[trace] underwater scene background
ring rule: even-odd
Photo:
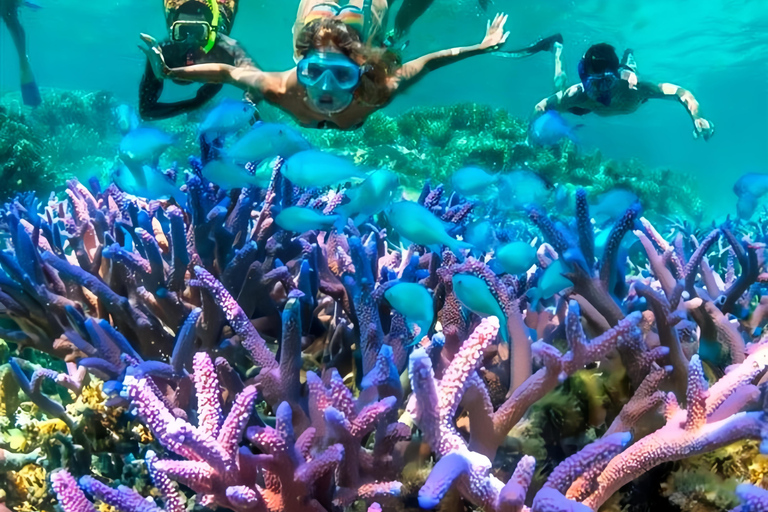
[[[542,2],[436,0],[410,29],[404,61],[428,52],[478,42],[494,12],[507,12],[508,50],[560,32],[564,39],[562,58],[569,85],[579,82],[577,63],[589,46],[602,41],[633,50],[640,80],[680,84],[692,92],[716,130],[712,139],[693,138],[691,118],[679,102],[651,100],[630,115],[541,117],[553,124],[533,126],[531,115],[537,102],[553,93],[554,57],[548,50],[519,60],[484,54],[433,72],[353,131],[306,129],[271,105],[259,104],[260,124],[238,114],[242,93],[230,85],[201,110],[137,126],[138,88],[146,63],[138,33],[168,36],[161,3],[156,0],[49,1],[19,9],[42,105],[32,109],[22,102],[17,53],[4,24],[0,35],[0,512],[340,511],[481,510],[494,512],[685,511],[768,511],[768,252],[768,1],[547,0]],[[243,0],[232,33],[263,70],[291,69],[296,1]],[[187,99],[198,86],[184,87],[166,82],[163,100]]]

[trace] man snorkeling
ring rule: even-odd
[[[42,101],[29,60],[26,50],[26,38],[25,31],[19,19],[19,8],[21,4],[21,0],[0,0],[0,13],[9,31],[17,52],[19,61],[22,98],[25,105],[36,107],[40,105]]]
[[[391,47],[384,45],[384,28],[390,4],[389,0],[352,0],[343,6],[318,0],[301,0],[294,29],[294,55],[298,66],[285,72],[265,72],[255,66],[235,66],[223,64],[209,64],[171,69],[164,61],[163,49],[149,36],[141,35],[148,48],[143,49],[148,56],[158,77],[218,84],[229,83],[247,91],[247,96],[255,102],[265,100],[288,113],[304,126],[318,128],[353,129],[360,126],[371,114],[387,105],[398,95],[417,82],[429,72],[473,56],[496,51],[503,45],[509,34],[503,28],[508,17],[499,14],[489,23],[484,37],[479,44],[435,52],[403,64]],[[401,9],[423,10],[424,0],[407,0]],[[409,14],[406,19],[412,23],[414,16]],[[401,25],[398,30],[404,31],[408,28]]]
[[[651,99],[673,99],[679,101],[687,110],[694,124],[694,138],[702,137],[706,141],[714,135],[714,124],[701,116],[698,102],[690,92],[679,86],[668,83],[654,83],[637,80],[637,69],[632,50],[626,50],[620,62],[614,47],[605,43],[600,43],[589,48],[579,63],[578,71],[581,82],[540,101],[535,108],[537,116],[548,110],[571,113],[580,116],[592,113],[602,116],[609,116],[633,113],[644,103]]]
[[[230,33],[238,8],[238,0],[164,0],[164,6],[171,39],[160,44],[167,62],[174,67],[182,67],[205,63],[219,63],[236,66],[253,66],[251,60],[237,43],[226,35]],[[206,84],[199,88],[193,98],[172,103],[159,103],[165,81],[156,78],[152,65],[149,61],[140,85],[139,111],[142,118],[147,120],[164,119],[195,110],[201,107],[215,96],[224,85],[212,83]],[[174,80],[179,85],[190,85],[191,81]]]

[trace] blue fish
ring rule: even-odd
[[[120,153],[123,159],[136,163],[153,163],[155,166],[159,158],[165,150],[176,143],[175,137],[155,128],[137,128],[127,133],[123,138],[120,144]]]
[[[471,244],[452,238],[446,231],[446,224],[426,208],[418,203],[406,201],[402,201],[390,205],[385,211],[386,218],[403,239],[416,244],[431,247],[433,251],[439,253],[440,247],[444,245],[461,258],[461,250],[474,248]]]
[[[417,325],[419,329],[418,339],[414,339],[413,342],[418,342],[422,337],[427,336],[432,324],[434,320],[434,305],[432,296],[425,286],[420,284],[402,282],[395,285],[386,291],[384,295],[386,299],[394,309],[405,317],[410,327],[413,324]]]
[[[320,211],[304,207],[293,206],[282,210],[275,218],[277,225],[286,230],[298,233],[302,233],[315,230],[329,230],[337,220],[338,215],[325,215]]]
[[[271,176],[271,172],[267,175],[257,172],[251,173],[242,167],[232,163],[216,160],[212,160],[203,167],[202,173],[205,178],[226,190],[241,188],[250,185],[254,185],[260,187],[266,187],[269,183]]]
[[[350,160],[334,155],[316,150],[307,150],[295,154],[286,161],[281,171],[284,176],[297,186],[306,188],[315,187],[321,188],[356,178],[365,179],[367,175]]]
[[[639,203],[639,197],[631,191],[623,188],[614,188],[598,196],[596,204],[590,206],[590,214],[593,218],[603,220],[607,217],[608,219],[613,220],[620,218],[632,206]]]
[[[539,146],[553,146],[558,144],[563,138],[567,138],[578,144],[578,140],[573,132],[584,125],[577,125],[572,127],[559,113],[550,110],[541,115],[530,124],[528,134],[530,143]]]
[[[124,136],[127,133],[138,128],[140,124],[139,118],[134,108],[126,104],[121,104],[115,108],[115,115],[117,124],[119,129]]]
[[[243,164],[251,162],[258,162],[278,156],[287,159],[299,152],[307,150],[311,147],[308,141],[296,130],[288,126],[281,124],[258,122],[226,152],[226,157],[233,162]]]
[[[480,253],[488,252],[494,248],[498,243],[493,225],[488,220],[479,220],[471,222],[467,226],[463,238],[467,242],[474,246],[475,250]]]
[[[123,164],[112,172],[112,178],[116,185],[125,192],[137,196],[152,200],[166,200],[173,197],[180,204],[185,204],[186,200],[186,195],[180,190],[180,186],[172,181],[167,175],[159,171],[148,166],[144,166],[133,170]]]
[[[499,210],[521,212],[528,206],[540,206],[547,202],[554,192],[554,186],[536,173],[525,169],[519,169],[499,176],[498,183],[498,193],[497,206]]]
[[[466,197],[470,197],[478,195],[484,195],[488,193],[490,188],[496,183],[498,176],[489,174],[482,169],[475,167],[466,167],[455,172],[451,177],[451,184],[454,190]]]
[[[529,298],[531,302],[531,308],[535,309],[540,300],[545,300],[559,293],[568,288],[574,285],[565,275],[571,271],[569,267],[561,258],[551,263],[549,267],[540,275],[536,287],[528,290],[526,294]]]
[[[256,113],[256,109],[254,105],[248,102],[229,99],[223,99],[214,109],[209,112],[204,121],[200,124],[199,131],[200,135],[207,138],[225,135],[237,132],[241,129],[247,127],[254,117]]]
[[[748,219],[752,216],[757,208],[759,198],[768,193],[768,174],[749,173],[740,177],[734,185],[733,190],[738,197],[737,207],[737,211],[739,218]]]

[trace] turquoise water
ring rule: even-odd
[[[650,166],[664,166],[699,177],[700,193],[714,214],[732,213],[736,197],[729,192],[734,181],[745,172],[768,172],[768,12],[766,0],[728,1],[593,0],[583,1],[548,0],[536,3],[496,0],[485,14],[473,0],[438,0],[413,28],[406,57],[455,45],[476,43],[481,39],[487,18],[495,11],[509,12],[510,47],[515,49],[549,33],[560,32],[565,36],[564,64],[571,83],[575,83],[577,60],[590,44],[602,41],[634,49],[641,79],[672,82],[690,89],[700,102],[705,116],[716,124],[717,134],[708,143],[691,138],[691,123],[683,107],[674,102],[652,101],[634,115],[606,119],[587,116],[581,136],[587,149],[598,148],[607,156],[619,158],[637,157]],[[119,100],[136,105],[137,84],[144,69],[143,56],[136,47],[139,32],[165,36],[161,2],[154,0],[83,2],[45,0],[41,10],[22,9],[32,64],[41,87],[112,91]],[[553,62],[551,54],[543,54],[517,62],[490,56],[475,58],[433,73],[386,110],[393,114],[418,105],[442,105],[470,101],[506,108],[515,116],[526,117],[537,101],[551,93]],[[291,28],[295,15],[294,1],[243,1],[233,33],[265,69],[276,70],[291,67]],[[0,93],[17,90],[18,77],[15,51],[5,28],[0,31]],[[169,98],[190,94],[183,87],[165,87]],[[227,93],[236,96],[238,92],[230,87]]]

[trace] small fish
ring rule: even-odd
[[[577,125],[572,127],[560,114],[555,111],[549,110],[534,120],[529,127],[529,140],[533,145],[542,146],[553,146],[558,144],[563,138],[567,138],[578,144],[578,140],[573,132],[584,125]]]
[[[498,241],[492,224],[486,220],[479,220],[471,222],[467,226],[463,238],[467,242],[474,246],[475,250],[482,253],[491,251],[497,245]]]
[[[457,274],[452,277],[453,290],[457,298],[462,305],[469,310],[481,316],[496,316],[502,326],[506,326],[506,317],[500,305],[497,300],[491,292],[485,281],[475,276],[468,274]],[[507,342],[507,329],[503,328],[499,330],[503,339]]]
[[[137,196],[152,200],[165,200],[173,198],[180,204],[186,204],[186,195],[180,190],[180,186],[175,183],[165,174],[149,166],[143,166],[133,171],[125,165],[122,165],[113,171],[112,178],[116,185],[125,192]]]
[[[301,151],[307,150],[311,147],[309,143],[297,130],[282,124],[258,122],[229,149],[226,155],[228,159],[234,162],[243,164],[251,162],[258,162],[278,156],[286,159]]]
[[[115,116],[118,127],[122,134],[124,135],[133,130],[137,129],[140,124],[139,118],[134,108],[126,104],[121,104],[115,108]]]
[[[401,236],[409,241],[420,245],[433,247],[439,253],[439,247],[444,245],[460,257],[462,249],[471,249],[472,245],[468,243],[459,241],[448,235],[445,224],[426,208],[418,203],[403,201],[390,205],[384,212],[389,222]]]
[[[451,184],[454,190],[465,197],[469,197],[488,194],[490,188],[497,182],[498,176],[489,174],[482,169],[475,167],[466,167],[455,172],[451,177]]]
[[[274,221],[284,230],[300,233],[317,230],[328,230],[333,226],[339,215],[323,215],[321,211],[303,207],[292,206],[284,209],[278,214]]]
[[[164,151],[177,142],[175,137],[155,128],[137,128],[127,133],[123,138],[120,144],[120,153],[123,158],[138,163],[151,163],[155,164]]]
[[[540,206],[547,202],[554,192],[554,186],[533,171],[521,169],[499,176],[497,207],[504,211],[522,211],[528,206]]]
[[[335,212],[339,214],[339,226],[344,226],[349,218],[354,216],[354,222],[357,227],[371,216],[381,212],[391,201],[399,185],[399,179],[395,174],[385,169],[381,169],[372,173],[358,186],[347,191],[346,195],[351,201],[336,208]]]
[[[596,205],[590,205],[590,214],[594,219],[607,217],[608,219],[613,220],[620,218],[628,209],[639,202],[638,196],[629,190],[621,188],[614,188],[598,196]]]
[[[244,168],[235,164],[218,160],[212,160],[203,167],[202,173],[205,178],[226,190],[241,188],[250,185],[265,187],[269,184],[270,176],[262,176],[259,172],[251,173]]]
[[[536,261],[536,250],[530,245],[524,242],[519,241],[508,244],[499,249],[495,255],[496,259],[506,273],[514,275],[522,274],[530,269]]]
[[[535,308],[539,301],[547,299],[564,290],[573,286],[573,283],[563,275],[571,271],[561,258],[551,263],[539,278],[536,287],[528,291],[527,295],[531,301],[531,307]]]
[[[737,207],[737,211],[739,218],[748,219],[752,216],[757,208],[759,198],[768,193],[768,174],[749,173],[741,176],[734,185],[733,190],[738,197]]]
[[[307,188],[312,187],[322,188],[355,178],[363,179],[367,177],[352,161],[338,156],[316,150],[307,150],[295,154],[288,159],[281,170],[282,174],[291,181],[294,185]]]
[[[394,309],[405,317],[408,325],[416,324],[419,329],[419,333],[417,337],[414,341],[418,341],[423,337],[427,335],[434,321],[434,306],[433,299],[427,288],[420,284],[402,282],[395,285],[386,291],[384,295],[386,299]]]
[[[255,106],[251,103],[227,98],[222,101],[213,109],[209,113],[200,125],[199,130],[200,135],[209,138],[212,136],[220,136],[234,133],[247,126],[253,119],[256,112]]]

